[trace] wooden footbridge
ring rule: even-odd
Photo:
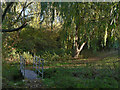
[[[39,58],[41,57],[34,56],[32,60],[33,60],[33,69],[35,70],[30,70],[26,69],[26,59],[22,56],[20,56],[20,70],[22,74],[24,77],[25,78],[30,79],[43,79],[43,69],[44,63],[44,59]],[[39,67],[39,68],[38,69],[38,67]],[[41,75],[41,78],[40,77]],[[38,78],[38,77],[39,77],[40,78]]]

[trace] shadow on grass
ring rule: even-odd
[[[24,88],[25,83],[23,82],[23,78],[24,78],[21,73],[18,66],[20,65],[16,64],[3,63],[2,66],[2,88]]]

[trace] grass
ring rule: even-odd
[[[109,58],[105,58],[105,59],[92,64],[93,63],[88,64],[90,63],[87,64],[83,67],[80,66],[75,68],[51,68],[44,70],[44,78],[43,82],[45,86],[46,87],[51,88],[49,87],[58,88],[118,88],[120,83],[120,76],[119,78],[120,72],[120,64],[119,62],[115,62],[119,60],[117,57],[111,57]],[[109,61],[109,65],[108,63]]]
[[[113,57],[107,57],[101,60],[97,60],[93,62],[85,62],[90,59],[88,58],[84,59],[72,60],[54,61],[54,63],[52,60],[50,64],[45,64],[45,66],[51,67],[53,68],[50,68],[44,69],[44,78],[42,81],[43,86],[44,84],[44,88],[81,88],[118,88],[120,84],[120,58],[114,55]],[[3,87],[6,88],[21,88],[26,87],[25,84],[25,82],[23,82],[23,77],[22,77],[20,72],[19,71],[19,64],[17,63],[11,63],[3,62]],[[27,67],[31,67],[33,66],[28,64]],[[54,68],[52,67],[53,65],[54,67]],[[31,68],[30,68],[31,70],[33,69]],[[40,77],[39,75],[38,77]]]
[[[85,72],[85,68],[81,68],[80,70],[79,68],[79,72],[76,68],[76,70],[72,70],[64,69],[62,71],[58,69],[55,70],[58,72],[54,72],[54,75],[52,72],[48,73],[48,75],[43,78],[45,78],[43,82],[45,85],[45,86],[49,87],[64,88],[118,88],[118,80],[116,79],[119,79],[117,75],[115,76],[114,76],[108,71],[104,72],[105,70],[103,69],[104,70],[99,70],[98,73],[99,74],[97,74],[91,70],[90,69],[86,69],[86,70]]]
[[[13,64],[5,62],[3,62],[2,67],[2,87],[5,88],[22,88],[26,86],[24,86],[25,84],[23,80],[23,78],[19,70],[19,66],[18,68],[19,65],[17,64]]]

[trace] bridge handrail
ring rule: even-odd
[[[37,56],[34,56],[32,59],[33,59],[33,69],[35,67],[35,72],[37,72],[38,71],[38,74],[42,74],[42,79],[43,79],[43,69],[45,69],[43,67],[44,66],[44,59],[43,59]],[[22,74],[23,73],[23,75],[25,75],[25,66],[26,66],[26,63],[25,60],[27,59],[20,55],[20,69]],[[40,68],[37,69],[37,67],[40,67]],[[40,68],[41,68],[42,71],[40,71]],[[43,65],[40,67],[40,65]],[[35,66],[36,66],[36,67]]]
[[[44,67],[43,69],[44,63],[44,59],[41,58],[37,56],[34,56],[33,63],[33,69],[36,65],[35,72],[39,71],[37,72],[41,74],[42,74],[42,78],[43,80],[43,75],[44,69],[43,71]],[[39,67],[37,70],[38,65],[40,67],[41,64],[42,66],[42,71],[40,71]],[[41,61],[42,61],[42,62],[41,63]]]
[[[22,69],[24,73],[23,73],[25,76],[25,58],[24,57],[20,55],[20,69],[22,73]]]

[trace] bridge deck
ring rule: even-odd
[[[31,79],[41,79],[39,78],[38,77],[38,76],[35,72],[31,70],[26,70],[26,68],[24,73],[24,70],[22,69],[21,68],[21,72],[24,77],[24,78]],[[23,74],[25,73],[25,75]]]

